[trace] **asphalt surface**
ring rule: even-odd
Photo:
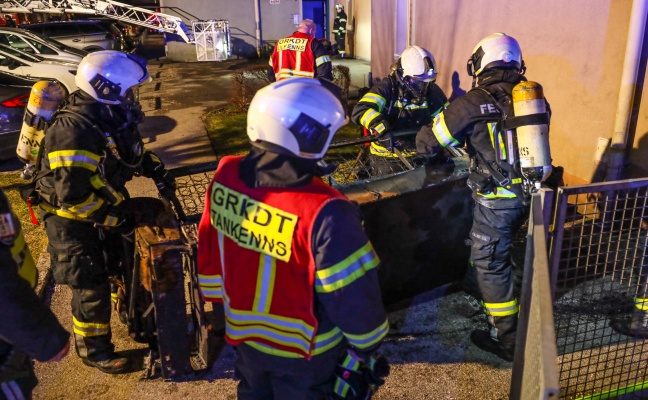
[[[512,365],[479,350],[470,343],[469,334],[474,328],[485,328],[486,323],[477,302],[452,286],[443,286],[392,307],[389,314],[390,332],[381,350],[392,363],[391,373],[374,398],[382,399],[507,399]],[[170,168],[215,160],[201,117],[207,112],[227,104],[230,73],[248,65],[246,60],[230,60],[219,63],[171,63],[155,57],[154,50],[160,46],[159,38],[153,38],[150,44],[155,49],[148,54],[151,59],[150,71],[155,80],[140,91],[140,100],[147,116],[141,128],[148,147],[155,151]],[[233,372],[235,354],[231,347],[224,346],[217,360],[210,369],[178,381],[168,382],[157,376],[147,378],[144,368],[148,349],[130,339],[125,328],[114,314],[112,321],[113,337],[117,350],[128,355],[138,368],[135,372],[121,375],[108,375],[82,364],[73,347],[67,357],[59,363],[36,363],[36,372],[40,382],[34,393],[35,399],[190,399],[236,399],[236,382]],[[71,331],[70,292],[67,287],[57,285],[48,289],[52,309],[65,327]],[[368,63],[357,60],[333,60],[349,66],[352,72],[352,91],[366,85]],[[133,196],[155,196],[154,186],[147,180],[137,179],[128,185]],[[49,263],[46,257],[38,261],[43,275]]]

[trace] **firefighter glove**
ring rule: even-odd
[[[338,364],[336,368],[336,378],[333,389],[333,395],[330,399],[344,399],[348,400],[365,399],[370,399],[371,397],[384,382],[384,378],[388,376],[390,367],[385,357],[377,353],[370,355],[363,355],[350,348]]]

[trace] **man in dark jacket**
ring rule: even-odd
[[[246,156],[222,158],[209,189],[205,209],[199,228],[198,280],[206,300],[224,303],[226,318],[226,340],[237,348],[236,372],[241,379],[238,388],[238,399],[361,399],[374,390],[377,380],[387,373],[386,361],[374,353],[389,329],[377,279],[378,258],[363,229],[357,207],[339,192],[323,182],[321,176],[330,172],[318,165],[337,130],[346,123],[345,111],[340,101],[319,80],[296,78],[272,84],[257,92],[250,105],[247,130],[253,146]]]
[[[344,10],[344,6],[340,4],[336,4],[336,16],[334,20],[333,28],[333,32],[335,36],[337,49],[339,54],[340,58],[345,58],[345,42],[346,34],[347,16]]]
[[[502,116],[502,110],[513,116],[511,97],[513,88],[519,83],[526,80],[523,75],[525,69],[519,45],[515,39],[502,33],[496,33],[483,39],[475,48],[467,65],[478,85],[463,96],[456,99],[429,125],[423,127],[416,136],[417,150],[422,153],[431,154],[440,152],[443,147],[460,145],[466,142],[471,161],[471,173],[468,180],[475,202],[472,227],[469,240],[471,244],[471,265],[476,276],[486,314],[491,327],[490,331],[475,330],[471,335],[471,339],[476,346],[508,361],[513,360],[519,305],[514,293],[511,256],[511,248],[513,237],[527,218],[529,209],[522,176],[516,168],[509,168],[500,160],[507,155],[493,145],[493,137],[499,134],[496,125]]]
[[[331,59],[323,44],[315,38],[316,32],[316,24],[311,20],[305,19],[298,25],[298,30],[288,37],[279,40],[275,46],[269,61],[268,72],[268,76],[271,82],[294,77],[322,78],[333,81]]]
[[[381,135],[385,138],[371,143],[369,161],[374,176],[392,173],[392,163],[399,160],[398,151],[408,160],[415,155],[414,135],[420,127],[430,123],[434,117],[447,105],[447,98],[441,89],[436,85],[437,67],[433,56],[426,50],[418,46],[411,46],[404,50],[399,59],[393,66],[389,76],[376,84],[359,100],[352,112],[352,121],[362,126],[367,134]],[[410,130],[411,134],[394,138],[389,135],[393,132]]]
[[[24,239],[19,220],[13,212],[4,194],[0,189],[0,305],[0,384],[0,399],[31,399],[31,394],[38,381],[34,374],[32,358],[42,361],[58,361],[66,355],[69,349],[69,333],[61,326],[52,312],[42,304],[34,291],[37,278],[37,272],[32,258]]]
[[[77,91],[70,94],[51,125],[46,131],[36,189],[40,199],[39,203],[49,241],[48,248],[52,262],[53,277],[57,283],[70,285],[72,292],[72,311],[77,354],[85,364],[111,374],[122,373],[131,370],[129,360],[115,352],[110,330],[111,298],[109,274],[119,271],[121,261],[122,233],[129,233],[128,224],[120,205],[128,196],[125,186],[134,176],[141,174],[169,187],[174,185],[160,160],[152,153],[144,149],[137,125],[144,118],[139,105],[131,101],[131,88],[147,81],[149,77],[145,60],[136,56],[116,51],[100,51],[88,55],[81,61],[76,76]]]

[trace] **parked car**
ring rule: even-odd
[[[0,45],[0,71],[10,72],[17,75],[28,77],[32,76],[53,79],[58,81],[64,86],[68,93],[77,90],[75,79],[78,63],[74,62],[66,62],[47,60],[37,55],[26,53],[5,45]]]
[[[35,54],[48,59],[64,61],[80,62],[83,57],[89,53],[85,51],[67,46],[57,41],[39,36],[33,32],[19,28],[14,28],[0,27],[0,43],[31,54]]]
[[[27,105],[30,93],[31,87],[42,78],[34,77],[24,77],[8,72],[0,71],[0,160],[5,160],[15,156],[18,137],[23,122],[25,108]]]
[[[19,27],[36,33],[45,37],[57,40],[65,45],[90,52],[102,50],[122,50],[121,40],[119,30],[116,32],[104,26],[99,20],[74,20],[70,21],[65,21],[49,22],[30,24],[24,24]]]

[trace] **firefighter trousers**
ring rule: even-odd
[[[288,358],[270,355],[257,350],[245,344],[237,345],[236,375],[240,380],[237,390],[238,400],[280,400],[284,399],[299,400],[325,400],[328,393],[332,393],[335,378],[335,369],[341,354],[345,351],[347,346],[345,342],[341,342],[340,344],[322,354],[312,357],[310,361],[303,358]]]
[[[511,250],[514,236],[528,217],[528,207],[524,207],[501,209],[491,209],[475,201],[473,212],[473,223],[470,234],[471,252],[471,263],[475,268],[478,286],[481,292],[484,307],[487,314],[489,323],[494,330],[491,335],[499,341],[503,346],[514,347],[519,306],[514,294],[513,273],[513,265],[511,261]]]
[[[50,255],[54,282],[68,285],[72,292],[71,309],[73,317],[73,329],[77,354],[81,357],[94,361],[106,360],[115,350],[111,340],[110,321],[112,305],[108,277],[107,258],[119,253],[116,249],[117,235],[101,234],[91,223],[73,220],[46,213],[43,218],[48,239],[48,251]]]
[[[339,53],[342,54],[340,55],[345,54],[345,41],[346,33],[342,34],[337,34],[335,35],[337,48]]]

